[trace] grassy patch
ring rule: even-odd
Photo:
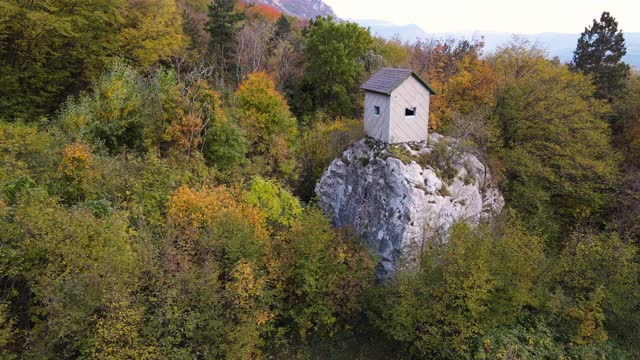
[[[410,152],[405,148],[401,146],[390,146],[387,151],[389,155],[390,156],[398,159],[402,161],[405,165],[409,165],[414,159]]]
[[[446,184],[443,184],[439,191],[439,194],[444,197],[448,197],[452,195],[451,194]]]

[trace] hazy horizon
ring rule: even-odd
[[[374,0],[323,0],[335,10],[338,17],[359,20],[381,20],[397,25],[416,24],[425,31],[431,33],[453,33],[466,32],[536,34],[543,33],[579,33],[604,11],[608,11],[619,21],[619,28],[625,32],[640,32],[640,2],[633,3],[627,0],[612,0],[603,5],[601,1],[588,0],[584,1],[571,0],[562,2],[550,0],[540,0],[535,3],[526,3],[498,0],[487,0],[483,2],[476,2],[469,0],[461,0],[450,2],[429,2],[414,0],[395,0],[390,7],[388,1]]]

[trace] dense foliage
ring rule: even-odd
[[[274,8],[226,1],[189,0],[45,1],[0,0],[0,311],[0,357],[4,359],[200,359],[240,358],[631,359],[640,357],[640,140],[640,74],[625,71],[613,86],[598,71],[627,68],[618,56],[597,60],[595,48],[624,52],[624,40],[608,13],[579,39],[574,65],[561,64],[530,44],[517,40],[485,55],[482,41],[421,39],[412,43],[376,38],[356,24],[327,18],[306,21],[279,14]],[[350,229],[335,229],[314,203],[313,188],[326,167],[346,146],[362,137],[360,82],[382,66],[411,67],[436,88],[431,115],[433,129],[457,138],[458,150],[473,153],[487,165],[508,201],[502,215],[492,223],[456,225],[445,238],[428,239],[416,268],[401,271],[394,280],[382,283],[374,279],[376,259]],[[589,43],[589,33],[613,34],[594,43]]]
[[[506,178],[503,187],[511,205],[534,223],[544,227],[544,233],[552,237],[563,235],[577,222],[592,215],[596,220],[611,200],[618,174],[619,156],[611,145],[611,135],[608,125],[603,119],[609,109],[606,103],[593,97],[594,89],[588,78],[571,72],[566,67],[548,61],[534,50],[523,46],[513,45],[497,51],[490,60],[500,77],[494,113],[494,124],[499,134],[498,150],[506,168]]]

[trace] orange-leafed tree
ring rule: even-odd
[[[237,188],[217,187],[206,186],[196,191],[186,186],[182,186],[171,195],[167,204],[167,211],[168,223],[171,228],[171,234],[166,250],[177,270],[186,269],[195,262],[210,261],[209,256],[222,257],[229,257],[227,246],[253,246],[257,247],[265,243],[268,233],[266,229],[266,215],[258,209],[239,200],[244,198],[243,192]],[[236,234],[246,230],[246,238],[243,245],[226,243],[228,235],[223,234],[218,238],[207,236],[225,227],[231,223],[235,223]]]
[[[266,215],[261,210],[244,202],[244,191],[236,187],[206,186],[196,190],[183,185],[172,194],[167,204],[167,213],[169,230],[164,252],[166,271],[179,279],[188,279],[194,276],[203,279],[194,293],[213,292],[210,296],[218,297],[224,306],[217,315],[219,319],[200,319],[204,324],[222,321],[225,358],[254,358],[260,355],[260,337],[273,319],[271,298],[268,287],[269,279],[266,262],[273,258],[270,254],[269,233],[266,226]],[[188,301],[198,299],[197,295],[187,294]],[[196,309],[203,305],[194,302]],[[203,308],[204,313],[211,310]],[[185,286],[179,283],[175,286]]]
[[[463,57],[457,65],[458,69],[456,74],[444,80],[444,82],[438,84],[439,90],[438,96],[434,97],[432,104],[430,120],[430,126],[433,128],[438,128],[450,121],[453,113],[466,114],[470,114],[473,109],[491,106],[495,102],[494,94],[497,82],[493,69],[480,59],[474,54],[470,54]]]
[[[496,85],[496,78],[491,67],[489,67],[481,57],[484,42],[475,40],[470,41],[464,40],[458,41],[454,39],[440,40],[430,39],[432,40],[419,40],[410,47],[410,66],[433,86],[438,95],[433,98],[431,106],[430,127],[435,129],[445,125],[451,118],[453,113],[468,114],[475,108],[488,106],[494,103],[494,93]]]
[[[281,15],[281,12],[274,7],[266,4],[249,4],[242,2],[239,7],[245,10],[246,18],[252,19],[261,18],[273,23],[275,23]]]
[[[225,115],[221,108],[221,102],[219,94],[208,85],[207,81],[201,79],[194,82],[190,86],[185,86],[178,102],[175,118],[169,125],[164,135],[164,139],[172,144],[189,157],[193,155],[195,151],[201,149],[207,128],[214,123],[226,122],[227,120]]]

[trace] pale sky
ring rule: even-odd
[[[617,19],[620,29],[626,32],[640,32],[640,0],[511,0],[362,0],[323,0],[331,6],[339,17],[347,19],[372,19],[388,21],[398,25],[415,23],[428,32],[454,32],[469,31],[529,33],[552,32],[579,33],[604,11],[608,11]]]

